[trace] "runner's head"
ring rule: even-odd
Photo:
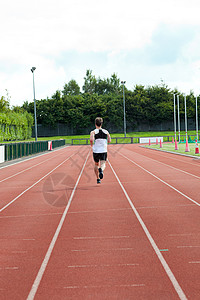
[[[103,123],[103,119],[101,117],[97,117],[95,120],[95,124],[97,127],[101,127]]]

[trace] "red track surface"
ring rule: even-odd
[[[0,299],[43,299],[157,299],[200,299],[200,198],[199,194],[200,162],[194,159],[141,148],[137,145],[109,145],[109,160],[101,185],[97,185],[93,170],[92,154],[87,146],[68,147],[0,169]]]

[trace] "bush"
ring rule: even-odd
[[[32,115],[26,112],[24,113],[18,113],[10,111],[6,113],[0,113],[0,142],[4,141],[19,140],[24,140],[32,137],[32,133],[33,119]]]

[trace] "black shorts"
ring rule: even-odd
[[[108,160],[107,159],[107,152],[103,153],[93,153],[93,157],[95,162],[98,163],[98,162],[103,160],[104,161]]]

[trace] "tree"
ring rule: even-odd
[[[80,95],[80,88],[77,82],[73,79],[69,81],[67,85],[66,83],[64,86],[64,88],[62,92],[63,95]]]
[[[91,70],[87,70],[86,72],[86,76],[84,78],[84,83],[83,88],[82,86],[84,92],[87,93],[91,94],[95,93],[95,91],[97,83],[96,77],[93,74],[92,76],[92,72]]]
[[[52,96],[52,99],[60,100],[61,98],[61,93],[58,89]]]
[[[6,99],[2,96],[0,99],[0,112],[3,113],[9,111],[10,108],[9,107],[10,103],[9,105],[9,101],[5,100]]]
[[[95,92],[99,95],[107,94],[114,93],[112,94],[117,94],[119,93],[121,89],[120,88],[120,80],[115,73],[111,75],[111,78],[103,79],[103,80],[99,77],[98,77],[95,88]]]
[[[25,111],[22,107],[18,106],[13,106],[12,108],[12,112],[20,113],[24,113]]]
[[[114,73],[111,75],[110,82],[110,92],[117,93],[121,92],[120,91],[120,79],[116,76],[118,75]]]

